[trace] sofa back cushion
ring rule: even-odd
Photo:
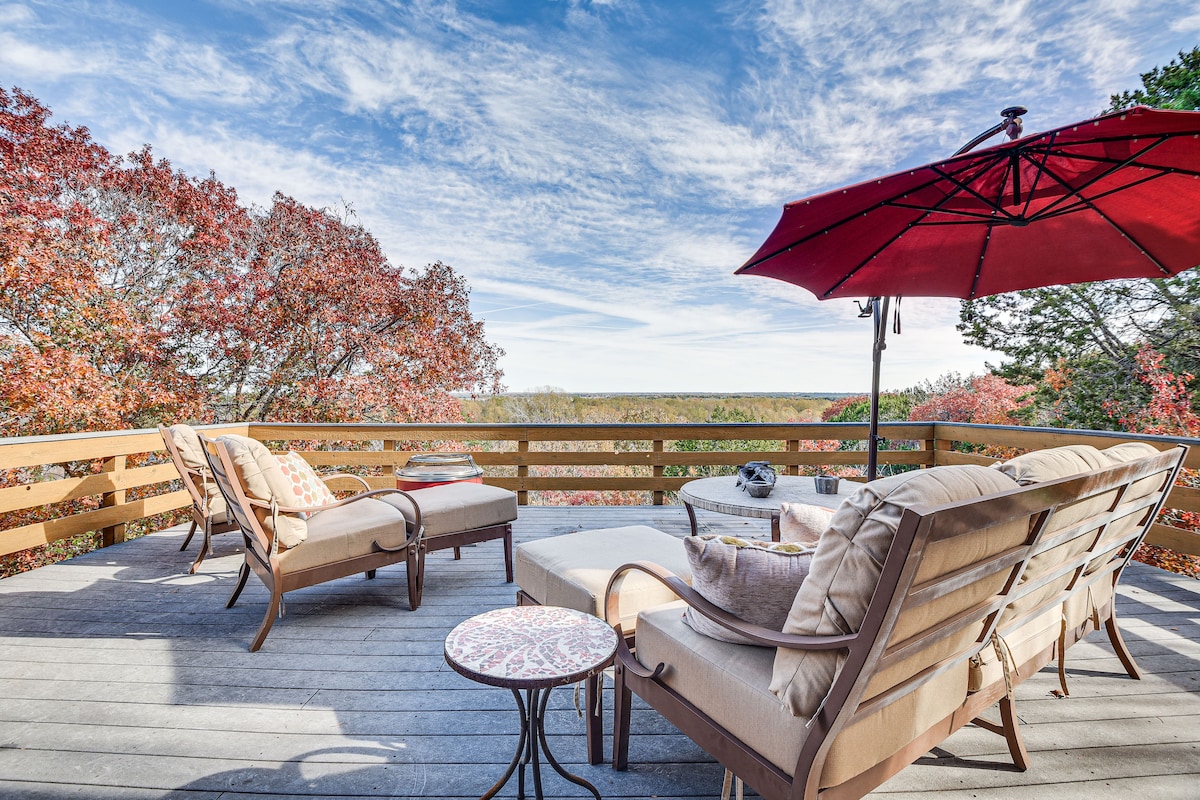
[[[1043,482],[1111,466],[1111,461],[1090,445],[1069,445],[1032,451],[1004,462],[993,464],[992,468],[1001,471],[1022,486]]]
[[[291,482],[283,473],[278,460],[261,442],[248,437],[230,434],[219,437],[218,441],[224,444],[232,460],[235,476],[239,480],[244,491],[249,498],[270,504],[274,501],[278,506],[295,507],[298,502]],[[307,539],[307,524],[298,514],[279,512],[273,515],[270,509],[256,506],[252,509],[258,521],[267,532],[274,535],[281,549],[294,547]]]
[[[1093,516],[1108,511],[1118,493],[1114,490],[1081,501],[1059,507],[1047,525],[1042,541],[1049,541],[1076,527],[1073,537],[1033,555],[1021,578],[1022,587],[1043,584],[1018,598],[1006,608],[1000,619],[1002,633],[1055,597],[1072,582],[1075,576],[1069,573],[1043,583],[1046,578],[1063,564],[1085,552],[1095,542],[1096,530],[1086,522]],[[1146,451],[1142,446],[1128,447],[1121,445],[1111,456],[1089,445],[1070,445],[1031,452],[992,467],[1007,474],[1022,485],[1030,485],[1110,467],[1115,463],[1154,454],[1157,450]],[[1137,521],[1126,517],[1112,527],[1107,538],[1115,538],[1127,531]],[[1151,479],[1138,488],[1142,492],[1151,491],[1155,481]]]
[[[1017,488],[1013,480],[998,470],[976,466],[953,466],[914,471],[868,483],[842,503],[817,545],[808,577],[798,591],[784,627],[785,634],[836,635],[857,632],[871,600],[904,509],[917,504],[936,505],[975,498]],[[816,711],[831,687],[844,656],[836,651],[805,651],[780,648],[773,667],[771,690],[795,716],[811,717]],[[947,548],[937,556],[943,563],[923,563],[918,575],[922,579],[953,569],[953,560],[971,557]],[[1018,540],[1028,532],[1027,523],[1005,531],[1006,538]],[[899,620],[898,625],[911,625],[912,620]]]

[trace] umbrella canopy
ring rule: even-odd
[[[871,300],[875,329],[867,478],[875,478],[878,443],[879,364],[886,337],[887,297],[918,296],[969,299],[1030,288],[1110,279],[1167,277],[1200,264],[1200,112],[1167,111],[1136,107],[947,159],[788,204],[774,231],[737,273],[769,276],[802,286],[820,298],[865,297]],[[1016,106],[1003,112],[1009,121],[973,141],[967,148],[1006,127],[1014,134],[1013,117],[1024,110]]]
[[[1200,113],[1137,107],[951,158],[788,204],[775,230],[737,273],[766,275],[806,287],[819,298],[897,296],[973,298],[1022,289],[1115,278],[1166,277],[1200,264]]]

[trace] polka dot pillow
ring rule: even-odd
[[[336,498],[303,457],[292,450],[284,455],[276,456],[284,476],[291,485],[297,500],[295,505],[301,507],[313,507],[335,502]]]

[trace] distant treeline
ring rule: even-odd
[[[461,399],[463,417],[467,422],[490,423],[700,423],[714,421],[790,422],[811,422],[820,420],[822,412],[843,395],[745,393],[741,394],[595,393],[571,394],[557,389],[533,392],[506,394],[480,399]]]

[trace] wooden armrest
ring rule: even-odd
[[[655,563],[642,561],[623,565],[615,571],[606,589],[605,604],[605,618],[620,633],[620,583],[629,572],[641,572],[650,576],[670,589],[696,611],[729,630],[765,646],[804,650],[846,649],[857,638],[856,634],[832,636],[821,636],[786,634],[750,623],[711,603],[675,574]]]

